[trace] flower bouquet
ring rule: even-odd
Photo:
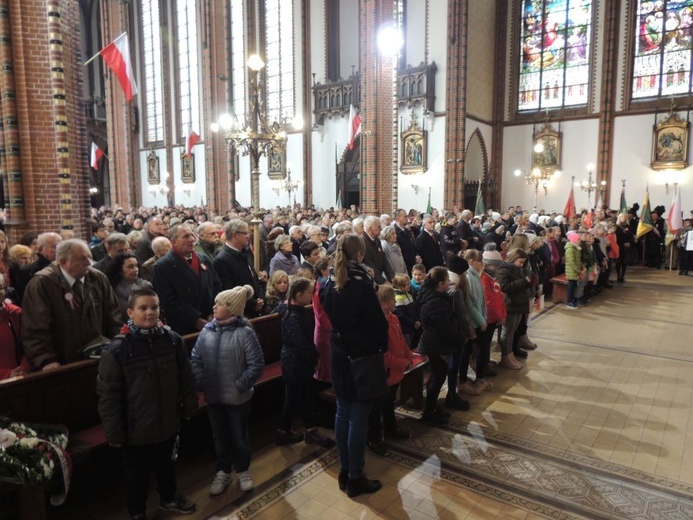
[[[52,494],[51,503],[58,506],[64,502],[70,483],[71,462],[66,449],[68,440],[66,432],[56,426],[37,426],[33,428],[20,422],[14,422],[5,417],[0,417],[0,481],[21,486],[29,485],[34,486],[42,486],[60,490]]]

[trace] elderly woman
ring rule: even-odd
[[[382,229],[380,236],[382,248],[392,269],[395,274],[407,274],[407,268],[402,253],[401,249],[397,242],[397,234],[394,225],[389,225]]]
[[[33,253],[32,249],[28,246],[20,244],[16,244],[9,248],[8,258],[11,264],[16,264],[20,267],[26,266],[32,261]]]
[[[276,238],[274,244],[276,251],[274,257],[270,260],[269,267],[269,276],[271,277],[274,272],[278,270],[281,270],[285,272],[290,276],[295,275],[300,267],[299,261],[293,253],[293,248],[290,236],[282,234]]]

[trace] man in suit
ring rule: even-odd
[[[362,236],[365,243],[365,252],[363,260],[363,264],[373,269],[374,273],[374,279],[377,284],[383,284],[392,279],[394,275],[393,271],[382,248],[379,236],[381,229],[381,222],[379,218],[374,216],[368,216],[364,221],[364,230]]]
[[[476,243],[480,241],[474,235],[471,226],[471,222],[473,215],[470,210],[464,210],[461,214],[460,219],[457,225],[457,231],[459,239],[467,242],[467,248],[477,248]]]
[[[416,249],[427,271],[436,266],[446,266],[441,252],[440,245],[440,236],[435,230],[435,221],[432,216],[428,215],[423,219],[423,228],[416,240]]]
[[[150,258],[154,255],[151,244],[154,239],[159,236],[165,236],[163,220],[157,216],[151,216],[148,221],[145,234],[137,244],[134,253],[137,258],[140,265]]]
[[[170,230],[171,251],[154,264],[153,285],[159,296],[161,308],[164,312],[168,325],[176,332],[183,335],[199,331],[211,320],[215,296],[222,290],[219,279],[211,262],[206,256],[199,255],[194,251],[195,239],[193,232],[187,225],[176,224]]]
[[[116,232],[117,233],[112,233],[104,240],[106,255],[91,266],[102,273],[106,273],[108,269],[113,263],[116,256],[120,253],[128,251],[129,247],[129,243],[125,234]]]
[[[254,296],[247,301],[244,313],[246,317],[257,317],[264,306],[264,290],[261,285],[257,274],[253,266],[253,256],[248,248],[249,228],[247,223],[240,219],[231,219],[227,224],[225,229],[226,243],[215,259],[214,266],[220,278],[222,290],[226,290],[243,285],[251,285],[255,291]]]
[[[397,242],[400,247],[407,268],[407,272],[411,273],[413,266],[418,263],[421,263],[421,258],[417,255],[414,235],[408,226],[407,212],[403,209],[396,209],[394,216],[394,224],[397,237]]]

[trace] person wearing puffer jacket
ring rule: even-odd
[[[231,482],[231,466],[235,467],[238,476],[239,486],[242,491],[249,491],[254,487],[249,470],[251,455],[248,426],[250,411],[250,402],[254,392],[253,386],[263,373],[265,365],[262,349],[255,332],[243,316],[246,301],[255,294],[251,285],[244,285],[220,292],[215,299],[213,310],[215,318],[203,328],[192,351],[191,364],[197,387],[204,393],[215,445],[216,461],[216,472],[209,495],[220,495]]]
[[[570,309],[578,309],[578,302],[575,295],[578,285],[579,280],[584,277],[586,269],[582,265],[581,255],[580,236],[576,231],[572,231],[567,234],[568,242],[565,246],[565,271],[567,281],[568,279],[567,300],[566,307]]]
[[[513,355],[513,338],[516,330],[525,314],[529,313],[532,278],[524,274],[523,267],[528,257],[527,253],[522,249],[517,248],[508,252],[507,261],[503,262],[498,270],[496,278],[504,294],[507,313],[506,320],[502,330],[500,339],[502,356],[500,366],[517,370],[524,366]]]

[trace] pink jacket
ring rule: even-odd
[[[407,344],[402,332],[399,320],[393,313],[389,313],[386,317],[389,325],[389,334],[388,349],[384,355],[384,359],[385,367],[388,372],[388,386],[394,385],[400,382],[403,378],[408,365],[412,365],[414,357]]]
[[[319,283],[316,283],[312,301],[315,320],[314,342],[318,351],[319,357],[314,374],[315,379],[322,382],[331,383],[330,352],[330,345],[331,323],[321,304],[318,294],[319,288]]]

